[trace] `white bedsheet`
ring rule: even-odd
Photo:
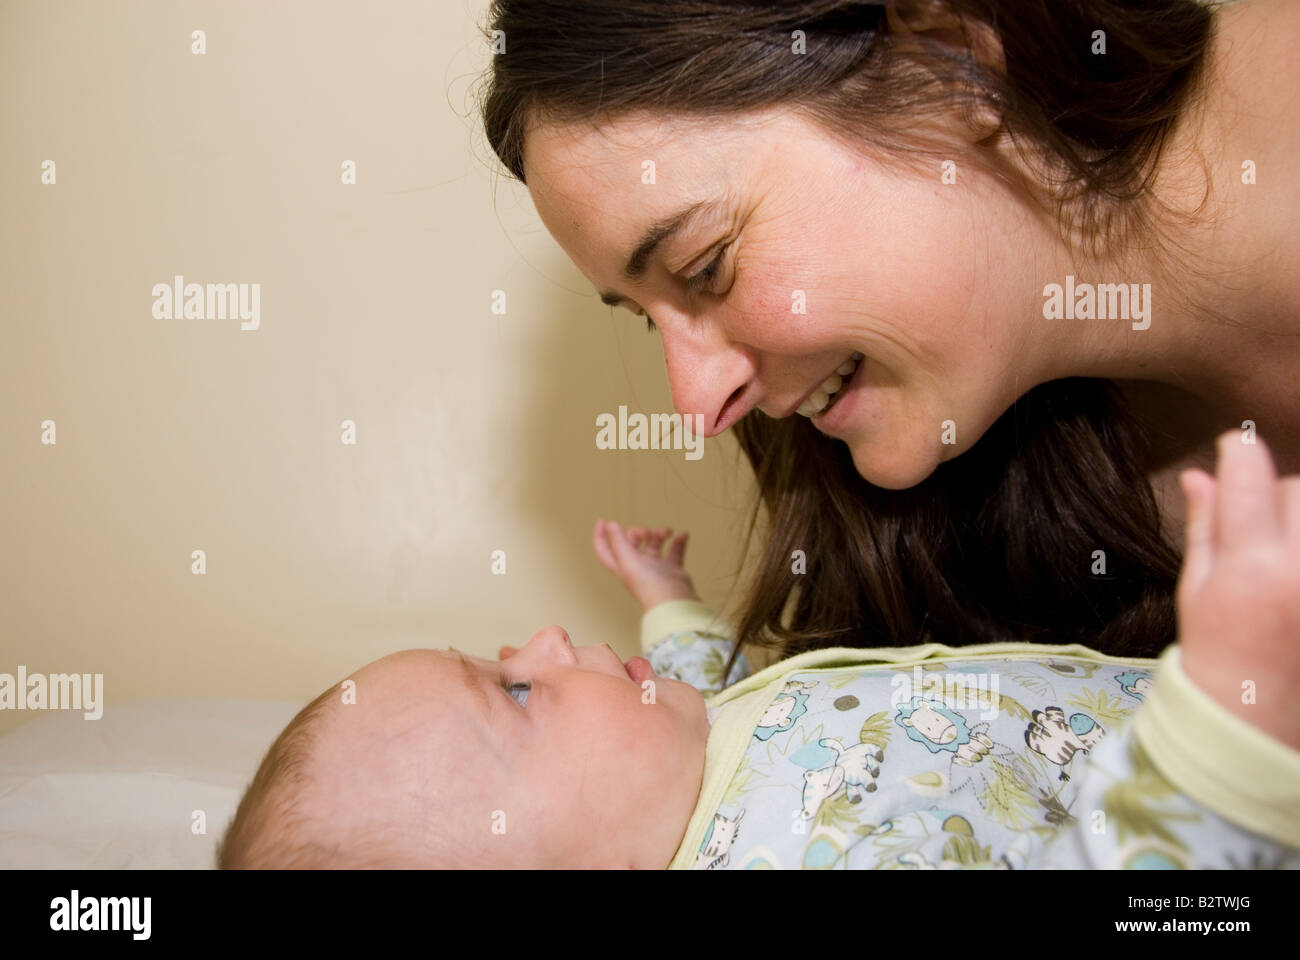
[[[302,704],[207,698],[168,698],[112,706],[99,720],[85,720],[78,711],[44,713],[0,738],[0,868],[212,868],[216,844],[265,751]],[[196,809],[206,814],[206,834],[194,834],[192,826]]]

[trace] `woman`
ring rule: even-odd
[[[484,126],[498,158],[529,188],[543,222],[607,302],[644,314],[661,337],[676,409],[704,415],[708,436],[736,426],[769,514],[770,536],[739,627],[741,644],[780,642],[786,654],[821,645],[962,644],[1002,639],[1081,642],[1105,653],[1152,657],[1173,640],[1180,509],[1174,478],[1184,466],[1213,464],[1213,437],[1229,427],[1266,434],[1282,474],[1300,469],[1300,412],[1291,389],[1300,361],[1300,246],[1289,226],[1300,195],[1294,115],[1300,6],[1280,0],[1254,0],[1217,10],[1192,0],[922,0],[884,4],[821,0],[773,4],[719,0],[495,0],[490,25],[499,44],[484,102]]]

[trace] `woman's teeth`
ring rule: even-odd
[[[843,363],[810,395],[796,412],[810,418],[822,413],[831,406],[838,397],[840,390],[851,377],[864,355],[856,351]]]

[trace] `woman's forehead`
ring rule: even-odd
[[[713,204],[738,193],[746,175],[742,166],[726,157],[719,142],[705,137],[696,139],[629,136],[604,137],[590,133],[579,142],[565,136],[539,140],[537,149],[529,154],[528,187],[542,222],[585,273],[598,268],[611,282],[622,277],[614,265],[620,267],[652,226],[666,222],[693,205]],[[600,264],[585,262],[582,251],[601,256]]]
[[[599,122],[567,120],[540,121],[530,128],[524,143],[525,170],[530,189],[538,178],[547,186],[554,184],[589,185],[592,177],[623,186],[643,183],[645,161],[652,161],[669,176],[712,176],[717,170],[734,168],[737,154],[743,154],[761,140],[788,137],[787,125],[803,122],[791,111],[774,107],[761,111],[714,115],[630,113]]]

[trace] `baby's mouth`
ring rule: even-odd
[[[863,353],[855,352],[838,366],[799,407],[796,412],[810,418],[823,414],[830,409],[843,393],[846,386],[864,358]]]
[[[642,657],[633,657],[627,661],[624,665],[630,679],[638,684],[642,684],[647,679],[655,676],[654,672],[648,660]]]

